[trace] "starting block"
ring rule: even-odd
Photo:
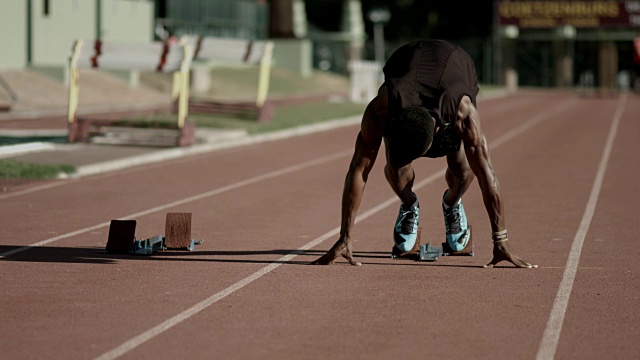
[[[442,243],[443,256],[474,256],[474,248],[472,236],[472,229],[469,225],[468,234],[469,239],[465,248],[459,251],[453,251],[450,247],[446,241]]]
[[[443,254],[443,248],[438,246],[432,246],[430,242],[425,245],[420,246],[420,250],[419,255],[417,260],[422,261],[437,261]]]
[[[146,239],[136,240],[135,232],[136,224],[136,220],[112,220],[110,226],[108,240],[105,252],[112,253],[126,253],[140,255],[149,255],[159,250],[178,249],[193,251],[196,245],[202,244],[202,242],[191,238],[191,213],[168,213],[166,219],[166,236],[159,235]]]
[[[446,241],[442,243],[442,246],[437,246],[431,245],[431,242],[427,242],[427,244],[421,245],[421,228],[419,228],[417,238],[413,248],[407,252],[401,252],[394,246],[392,249],[392,253],[391,257],[394,259],[406,259],[431,262],[436,261],[442,256],[474,256],[474,247],[471,235],[471,226],[469,226],[468,234],[469,239],[465,248],[459,251],[453,251],[447,243]]]
[[[167,213],[166,217],[165,238],[165,245],[167,249],[185,249],[191,251],[193,251],[197,241],[191,238],[191,221],[192,213]]]
[[[391,254],[392,259],[405,259],[418,260],[419,255],[420,251],[421,233],[422,229],[418,227],[418,231],[416,241],[412,249],[406,252],[402,252],[398,250],[396,246],[393,246],[392,251],[392,256]]]
[[[160,235],[157,236],[143,240],[135,240],[133,246],[129,253],[139,255],[149,255],[158,250],[166,250],[165,243],[165,239]]]
[[[131,250],[135,237],[136,220],[112,220],[110,224],[108,239],[105,251],[111,253],[125,253]]]

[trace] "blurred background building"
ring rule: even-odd
[[[160,40],[187,34],[254,39],[273,39],[275,43],[275,65],[290,68],[304,75],[315,69],[347,74],[349,61],[358,59],[384,61],[400,44],[419,39],[436,38],[449,40],[462,46],[474,58],[480,82],[545,87],[608,86],[632,84],[637,77],[640,65],[639,45],[640,13],[640,0],[512,0],[486,0],[466,2],[411,0],[0,0],[0,50],[0,69],[52,66],[62,66],[66,63],[73,40],[80,38],[95,38],[132,42]]]
[[[125,1],[118,0],[0,0],[0,62],[0,69],[20,68],[28,66],[63,66],[70,54],[73,42],[77,39],[91,39],[100,38],[120,42],[147,42],[153,40],[154,18],[154,1],[150,0]]]

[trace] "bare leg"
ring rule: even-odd
[[[410,206],[415,202],[416,197],[412,190],[415,177],[415,173],[411,165],[411,161],[395,161],[391,159],[389,148],[389,144],[385,141],[386,149],[386,155],[387,163],[384,169],[385,176],[392,189],[404,205]]]
[[[393,190],[403,203],[408,206],[414,204],[416,197],[412,190],[415,177],[415,173],[410,163],[400,167],[395,167],[388,163],[384,170],[385,176],[390,185]]]
[[[447,161],[448,167],[445,176],[446,181],[448,185],[448,190],[445,196],[444,201],[449,207],[457,203],[468,189],[475,177],[471,170],[465,155],[464,148],[461,146],[459,150],[455,153],[447,155]]]

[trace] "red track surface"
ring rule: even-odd
[[[524,91],[506,98],[480,101],[480,115],[506,202],[507,224],[515,250],[539,269],[480,268],[491,259],[490,229],[476,182],[463,201],[475,233],[476,257],[443,258],[432,264],[390,259],[391,233],[398,205],[382,174],[384,159],[380,156],[367,186],[356,231],[355,252],[363,267],[350,267],[343,261],[328,267],[304,266],[328,249],[336,239],[342,184],[358,129],[354,127],[209,154],[66,183],[32,192],[0,195],[0,358],[117,358],[339,358],[529,359],[534,358],[581,359],[637,358],[640,352],[640,253],[636,237],[639,230],[636,205],[640,203],[640,140],[640,98],[634,95],[606,98],[581,98],[569,93]],[[149,257],[103,254],[110,219],[135,217],[139,239],[163,233],[166,212],[193,212],[193,237],[205,239],[195,252],[162,252]],[[440,243],[444,230],[439,201],[446,185],[441,175],[444,159],[415,162],[421,200],[423,236]],[[316,245],[285,257],[315,240]]]

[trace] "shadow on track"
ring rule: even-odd
[[[126,261],[159,261],[237,263],[250,264],[270,264],[307,265],[318,257],[324,254],[326,250],[286,250],[288,249],[233,251],[188,251],[170,250],[158,251],[151,255],[142,255],[106,253],[103,248],[87,247],[33,247],[28,250],[16,254],[1,258],[0,261],[9,262],[96,264],[115,264]],[[388,252],[365,252],[354,252],[354,256],[358,259],[385,259],[389,261],[375,262],[362,262],[363,265],[378,266],[444,266],[477,268],[482,266],[467,264],[444,264],[403,260],[392,260]],[[294,260],[282,261],[278,259],[261,259],[255,257],[267,256],[271,257],[276,256],[281,257],[291,254],[311,257],[306,260]],[[4,253],[21,247],[17,246],[0,245],[0,253]],[[347,262],[340,259],[333,265],[341,265],[350,266]]]

